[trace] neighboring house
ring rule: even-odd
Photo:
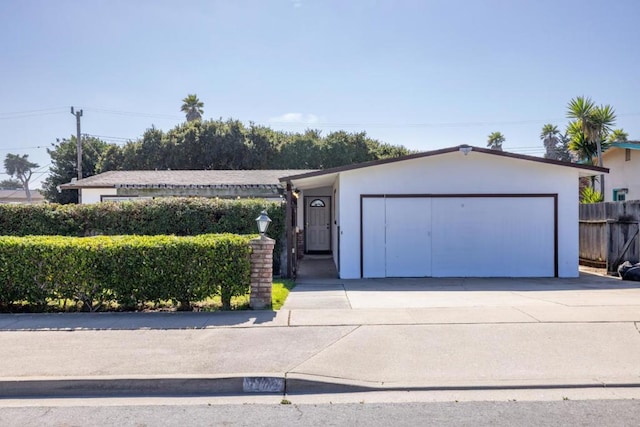
[[[578,277],[578,178],[609,172],[606,168],[562,162],[464,145],[401,157],[282,177],[287,186],[287,198],[297,199],[297,210],[293,204],[288,216],[294,216],[296,225],[287,230],[289,242],[294,243],[294,232],[301,231],[305,253],[331,253],[341,278],[422,277]]]
[[[19,188],[11,189],[0,188],[0,203],[5,204],[28,204],[28,203],[25,191],[23,188]],[[44,196],[36,189],[31,189],[31,204],[41,203],[45,202]]]
[[[161,171],[111,171],[61,185],[60,190],[78,189],[81,203],[86,204],[104,201],[113,201],[134,200],[140,198],[175,197],[262,198],[274,200],[281,200],[284,190],[278,178],[286,175],[311,172],[311,170],[165,170]]]
[[[613,201],[640,200],[640,141],[631,141],[627,142],[618,142],[610,144],[608,149],[603,154],[603,164],[611,170],[605,179],[605,189],[604,200],[607,202]]]

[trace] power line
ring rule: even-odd
[[[48,146],[33,146],[31,147],[25,147],[5,148],[1,148],[0,151],[19,151],[35,149],[48,148]]]
[[[39,113],[46,112],[51,112],[58,111],[63,112],[61,111],[67,108],[65,107],[57,107],[53,108],[42,109],[12,112],[0,113],[0,117],[1,116],[20,115],[25,114]]]
[[[100,113],[119,115],[132,116],[144,117],[149,118],[157,118],[178,119],[182,119],[182,116],[154,113],[136,112],[116,110],[105,109],[99,108],[93,108],[89,107],[85,110]]]
[[[137,139],[138,138],[130,138],[113,136],[109,136],[92,134],[86,134],[85,132],[84,136],[97,138],[101,139],[116,140],[121,140],[126,142]]]

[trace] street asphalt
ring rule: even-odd
[[[618,388],[640,388],[640,284],[583,273],[579,279],[414,279],[343,281],[337,279],[301,280],[281,311],[251,311],[216,313],[140,313],[0,314],[0,398],[127,395],[138,396],[229,395],[256,392],[302,394],[388,390],[468,390]]]

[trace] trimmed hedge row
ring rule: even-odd
[[[38,235],[84,236],[103,235],[171,235],[184,236],[217,233],[252,234],[257,232],[255,220],[262,209],[266,209],[272,221],[267,235],[277,240],[274,252],[274,272],[280,271],[281,238],[284,234],[285,220],[284,206],[280,203],[254,199],[237,200],[196,198],[162,198],[160,199],[118,203],[109,202],[83,205],[40,204],[36,205],[0,205],[0,234],[15,236]]]
[[[25,304],[41,309],[51,300],[71,300],[82,305],[84,310],[95,311],[107,303],[115,302],[126,308],[135,308],[146,302],[171,301],[179,303],[182,309],[189,309],[191,302],[201,301],[216,295],[221,296],[224,309],[230,309],[230,297],[246,294],[250,287],[250,236],[221,234],[185,237],[169,236],[100,236],[83,238],[55,236],[0,237],[0,304],[5,310],[16,303]]]

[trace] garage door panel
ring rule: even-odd
[[[385,244],[385,202],[383,198],[364,198],[362,202],[363,264],[363,277],[368,278],[377,278],[386,277]]]
[[[426,277],[431,275],[431,198],[387,198],[386,203],[386,277]]]
[[[437,277],[457,276],[462,277],[548,277],[554,276],[554,210],[553,199],[549,197],[537,198],[480,198],[446,198],[434,199],[432,215],[433,227],[432,262],[433,275]]]
[[[413,197],[363,198],[363,277],[553,277],[555,273],[555,199],[551,197],[508,196],[504,197]]]

